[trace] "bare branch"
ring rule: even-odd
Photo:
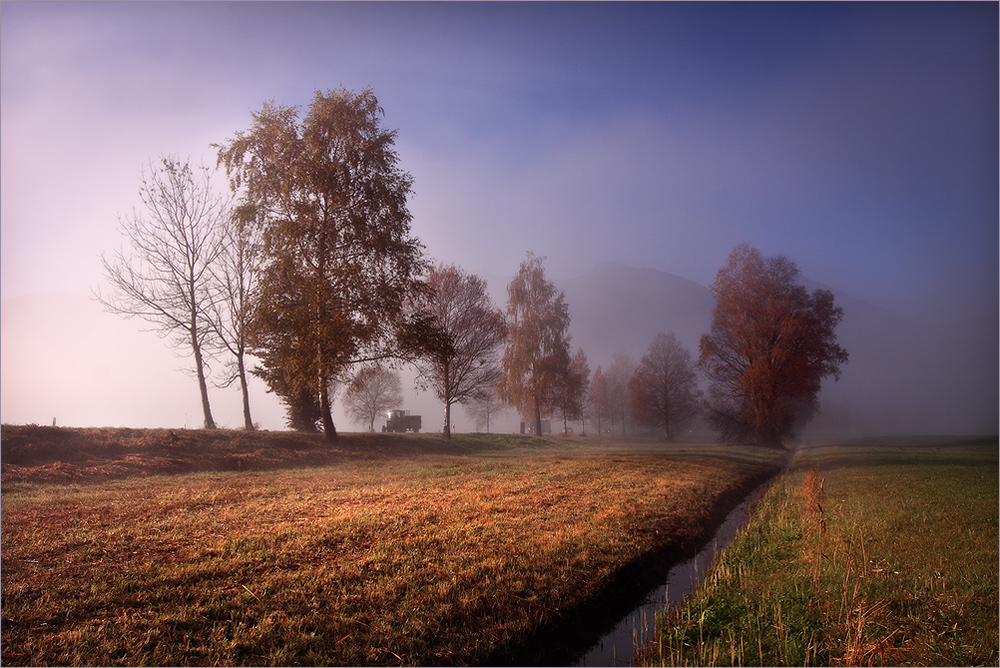
[[[166,156],[142,169],[139,196],[142,207],[118,218],[120,229],[127,242],[129,254],[121,247],[109,258],[102,253],[101,260],[112,293],[105,297],[98,288],[94,295],[107,311],[129,318],[138,317],[154,325],[161,336],[173,335],[175,346],[190,347],[200,388],[206,427],[214,427],[208,400],[206,380],[206,355],[217,342],[206,317],[216,298],[215,288],[210,279],[212,267],[225,249],[223,226],[226,215],[226,201],[212,190],[210,171],[191,167],[189,162]]]

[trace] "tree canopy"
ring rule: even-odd
[[[690,424],[698,410],[698,403],[701,393],[697,387],[697,377],[693,360],[689,351],[685,349],[675,334],[658,333],[628,381],[628,386],[633,416],[639,421],[663,429],[663,435],[669,441],[673,440],[677,432]]]
[[[817,397],[823,377],[839,378],[841,364],[848,362],[848,353],[836,343],[835,329],[843,317],[843,309],[835,307],[832,292],[818,289],[812,294],[796,282],[799,273],[795,263],[782,256],[765,259],[757,249],[741,243],[731,254],[727,266],[720,270],[712,287],[716,302],[710,333],[701,338],[699,364],[710,378],[707,419],[725,440],[769,446],[780,446],[814,415],[818,407]]]
[[[337,437],[331,413],[332,386],[355,363],[387,356],[405,300],[425,266],[420,243],[410,235],[410,214],[406,206],[413,178],[399,168],[394,146],[396,132],[382,128],[383,112],[370,88],[356,93],[342,89],[325,92],[317,91],[305,117],[300,120],[298,108],[269,102],[253,115],[253,125],[219,146],[219,162],[224,165],[247,217],[261,226],[264,251],[250,340],[261,365],[256,371],[287,404],[291,414],[318,415],[328,439]]]

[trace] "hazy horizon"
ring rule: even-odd
[[[201,418],[196,381],[190,368],[190,356],[182,349],[173,349],[141,322],[102,312],[99,304],[86,295],[64,293],[41,293],[2,301],[4,390],[0,395],[3,422],[50,424],[54,417],[60,426],[199,427]],[[911,361],[925,356],[939,334],[910,335],[918,324],[879,306],[859,300],[833,286],[822,286],[833,290],[846,315],[837,335],[852,357],[839,382],[827,379],[820,397],[823,410],[804,434],[816,436],[854,437],[867,435],[992,433],[997,421],[996,402],[969,399],[978,392],[958,386],[968,374],[969,357],[956,349],[949,366],[941,362],[926,369],[907,369]],[[607,261],[572,279],[551,278],[567,295],[571,316],[572,348],[583,347],[593,371],[600,364],[606,369],[614,353],[626,354],[637,362],[657,332],[673,331],[696,358],[698,337],[708,330],[712,303],[697,312],[691,321],[690,293],[680,313],[670,308],[647,309],[639,299],[594,299],[595,281],[601,279],[610,290],[631,294],[643,290],[643,298],[676,304],[676,289],[703,291],[702,298],[711,302],[709,287],[668,272]],[[414,389],[412,368],[402,366],[404,408],[423,416],[423,432],[440,431],[444,405],[429,392]],[[251,403],[255,422],[270,430],[286,430],[283,404],[255,377],[251,381]],[[213,412],[220,427],[239,428],[243,420],[238,387],[209,389]],[[76,396],[59,385],[66,373],[75,378],[100,378],[104,381],[85,395]],[[365,428],[347,419],[341,402],[334,400],[334,417],[339,431],[359,431]],[[492,278],[487,285],[498,307],[503,308],[507,280]],[[491,431],[514,431],[519,419],[512,410],[494,424]],[[476,431],[461,406],[452,411],[458,431]],[[666,283],[636,284],[636,276],[650,274]],[[77,324],[85,336],[64,326],[67,321]],[[616,305],[611,315],[601,313],[609,302]],[[930,378],[930,390],[921,390],[922,378]],[[987,374],[982,391],[994,389]],[[806,276],[801,279],[810,290],[816,288]]]
[[[384,126],[396,131],[400,167],[413,175],[412,230],[434,262],[456,263],[495,282],[512,278],[527,250],[546,257],[546,274],[558,282],[571,282],[605,261],[667,272],[707,287],[739,242],[795,260],[804,277],[915,323],[901,345],[870,346],[866,370],[852,362],[844,373],[873,375],[857,390],[883,402],[878,378],[890,373],[908,399],[995,424],[998,407],[1000,148],[998,6],[992,3],[670,3],[4,2],[0,33],[0,298],[3,302],[47,292],[88,295],[103,283],[99,255],[121,244],[116,217],[136,206],[140,168],[163,153],[215,164],[213,144],[247,128],[264,101],[307,106],[315,90],[372,88],[385,112]],[[93,401],[121,384],[116,361],[64,355],[55,332],[40,332],[22,346],[46,344],[30,362],[4,341],[1,420],[31,393]],[[186,363],[152,335],[128,367],[145,375],[129,392],[139,415],[147,392],[182,422],[198,395],[174,388],[175,369]],[[78,324],[59,324],[84,342],[105,335],[85,312]],[[130,338],[139,325],[123,321],[119,336]],[[52,359],[63,365],[63,376],[50,381]],[[4,319],[5,333],[22,326]]]

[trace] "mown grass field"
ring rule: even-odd
[[[746,531],[728,548],[700,589],[682,609],[659,621],[658,639],[644,654],[646,664],[662,665],[998,665],[998,506],[998,439],[994,437],[891,439],[801,449],[790,467],[760,503]]]
[[[167,431],[66,430],[3,426],[4,481],[2,491],[2,656],[7,664],[114,665],[228,665],[273,664],[383,665],[565,662],[615,618],[630,593],[642,593],[648,573],[693,552],[731,505],[782,463],[777,453],[704,445],[623,444],[494,436],[458,436],[451,444],[431,436],[345,435],[335,447],[305,436]]]

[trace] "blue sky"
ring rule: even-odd
[[[44,291],[86,294],[101,282],[98,254],[119,245],[116,216],[134,206],[141,165],[164,152],[215,162],[210,146],[249,126],[251,112],[267,100],[306,106],[316,89],[372,87],[385,110],[385,125],[397,130],[401,166],[414,175],[413,229],[431,256],[490,276],[510,277],[528,250],[547,257],[549,275],[570,279],[605,260],[658,269],[708,284],[740,241],[794,259],[807,277],[909,315],[973,323],[995,345],[998,307],[998,5],[994,3],[336,3],[320,2],[46,3],[0,2],[0,206],[3,299]]]

